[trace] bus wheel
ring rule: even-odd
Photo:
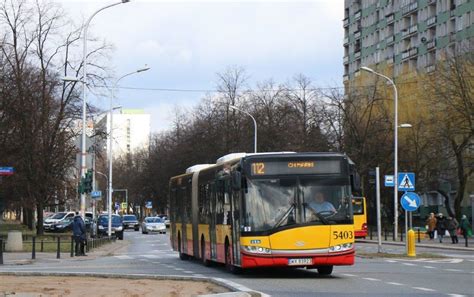
[[[204,237],[202,237],[201,240],[201,257],[202,263],[206,266],[210,266],[211,263],[210,260],[206,259],[205,248],[205,244]]]
[[[317,269],[319,274],[322,275],[329,275],[331,274],[333,270],[333,266],[331,265],[329,266],[318,266]]]
[[[179,233],[178,238],[178,246],[179,258],[182,260],[186,260],[188,259],[188,255],[187,255],[183,253],[182,252],[181,237]]]

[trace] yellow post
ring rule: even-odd
[[[411,228],[407,233],[407,256],[411,257],[415,257],[416,256],[415,237],[415,233]]]

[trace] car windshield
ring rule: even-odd
[[[137,219],[135,215],[124,215],[123,219],[127,221],[136,221]]]
[[[103,224],[108,223],[108,216],[100,216],[99,219],[99,224]],[[121,219],[120,216],[112,216],[112,223],[118,224],[121,223]]]
[[[145,222],[148,223],[161,223],[163,222],[161,218],[157,217],[147,217],[149,218],[145,218]]]
[[[64,212],[60,212],[55,214],[50,218],[53,219],[61,219],[65,217],[66,215],[66,213]]]
[[[282,178],[278,179],[257,179],[255,180],[247,179],[245,201],[244,225],[243,226],[245,231],[266,231],[288,225],[301,224],[343,224],[352,223],[352,209],[350,195],[350,188],[347,181],[338,178],[324,179],[309,178],[305,179],[287,178]]]

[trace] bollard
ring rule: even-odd
[[[60,259],[60,236],[58,236],[57,239],[57,259]]]
[[[403,228],[402,231],[400,233],[400,241],[403,242],[403,237],[404,233],[403,232]]]
[[[91,250],[89,248],[89,244],[86,238],[84,245],[85,243],[85,249],[87,253]]]
[[[395,234],[395,233],[394,231],[392,235],[393,237],[393,241],[396,241]]]
[[[415,257],[416,256],[415,237],[415,233],[411,228],[407,233],[407,256],[411,257]]]
[[[43,252],[44,250],[44,241],[42,238],[40,245],[40,252]]]
[[[0,238],[0,265],[3,265],[3,240],[4,239]]]
[[[372,239],[372,230],[369,226],[368,231],[369,229],[369,237],[371,241]]]
[[[34,235],[32,238],[32,259],[34,260],[36,257],[36,253],[35,246],[36,238]]]
[[[387,241],[387,231],[388,230],[384,229],[385,237],[385,241]]]
[[[465,236],[465,247],[468,247],[468,236]],[[466,230],[465,232],[467,232]]]
[[[421,237],[420,228],[418,228],[418,235],[417,233],[418,237],[418,243],[422,242],[421,241]]]
[[[74,236],[71,236],[71,240],[70,251],[70,257],[74,257]]]

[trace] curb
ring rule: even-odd
[[[86,272],[82,273],[78,272],[60,272],[62,273],[54,272],[38,272],[30,271],[14,272],[16,271],[8,272],[4,272],[0,271],[0,275],[27,276],[58,276],[81,277],[97,277],[106,278],[129,279],[140,279],[163,280],[188,281],[208,282],[223,287],[232,291],[227,293],[202,295],[203,296],[217,296],[248,297],[270,297],[270,295],[255,291],[230,281],[220,278],[211,278],[190,276],[170,275],[133,274],[124,274],[102,273],[92,273]]]
[[[415,243],[415,247],[431,248],[435,249],[448,250],[469,251],[474,251],[474,248],[465,247],[449,246],[442,246],[434,245],[419,243]],[[382,245],[391,245],[400,246],[404,246],[407,244],[404,242],[398,242],[382,241]],[[357,240],[356,243],[363,243],[376,244],[379,242],[372,240]]]

